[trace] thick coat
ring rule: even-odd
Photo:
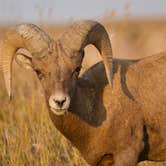
[[[134,61],[130,60],[121,60],[115,59],[113,65],[114,67],[113,88],[110,88],[104,73],[104,67],[102,63],[97,64],[84,73],[82,77],[78,80],[77,89],[74,99],[71,103],[71,107],[69,113],[61,117],[55,115],[50,112],[51,117],[56,127],[78,148],[90,165],[103,164],[105,157],[115,166],[132,166],[136,165],[137,161],[147,160],[158,161],[166,160],[166,134],[166,123],[165,119],[166,115],[166,67],[166,53],[161,53],[161,54]]]

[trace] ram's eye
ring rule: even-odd
[[[78,67],[72,72],[71,77],[77,77],[81,69],[81,67]]]
[[[79,73],[81,69],[81,67],[77,67],[75,70],[75,72]]]
[[[43,79],[42,78],[44,75],[40,70],[36,69],[35,71],[39,78],[39,79]]]

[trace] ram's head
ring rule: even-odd
[[[55,41],[50,37],[46,33],[36,26],[31,24],[22,24],[15,27],[10,28],[5,34],[1,47],[2,65],[6,86],[10,99],[12,96],[12,64],[14,57],[18,64],[25,68],[32,68],[37,74],[40,80],[45,92],[46,100],[50,109],[57,115],[61,115],[65,113],[70,106],[70,102],[75,91],[76,83],[79,73],[84,54],[84,48],[89,44],[93,44],[99,51],[102,57],[104,64],[108,80],[111,85],[112,73],[112,52],[109,38],[107,33],[104,27],[100,24],[96,22],[92,21],[81,21],[76,23],[71,26]]]

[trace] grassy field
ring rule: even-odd
[[[85,166],[87,165],[78,152],[56,129],[53,125],[49,117],[45,103],[42,89],[38,80],[33,72],[24,70],[14,64],[14,99],[11,104],[8,99],[3,80],[2,74],[0,71],[0,166],[34,166]],[[100,21],[104,24],[109,32],[113,47],[114,57],[125,58],[131,58],[133,59],[147,56],[166,50],[166,21],[151,20],[139,21],[132,21],[110,22],[107,20]],[[86,56],[83,65],[83,70],[86,70],[90,66],[100,60],[100,57],[97,51],[91,46],[86,47]],[[42,25],[43,28],[50,34],[56,37],[61,32],[64,30],[64,26],[48,26]],[[142,166],[164,166],[164,163],[157,163],[145,162],[140,164]],[[4,26],[0,30],[0,38],[5,28]]]

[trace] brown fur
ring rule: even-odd
[[[66,56],[64,52],[60,51],[60,47],[55,44],[52,53],[45,52],[43,53],[49,56],[42,56],[43,52],[38,56],[33,56],[32,61],[32,68],[36,71],[38,76],[45,91],[46,97],[46,101],[48,102],[49,96],[60,90],[70,94],[71,98],[70,108],[68,113],[61,116],[58,116],[49,110],[50,116],[57,129],[67,138],[71,141],[74,146],[78,148],[87,162],[93,166],[99,165],[100,166],[106,165],[121,166],[133,166],[142,160],[148,160],[161,161],[166,159],[166,143],[165,139],[166,127],[165,119],[166,115],[166,64],[166,53],[164,53],[140,60],[119,60],[115,59],[113,63],[114,68],[113,69],[114,74],[113,81],[113,89],[107,82],[104,67],[102,63],[93,66],[80,77],[77,79],[79,73],[74,70],[81,65],[81,59],[76,57],[72,58],[70,56]]]
[[[166,56],[164,52],[163,54],[154,56],[137,61],[123,60],[114,60],[114,75],[113,90],[107,83],[103,65],[101,64],[96,65],[83,74],[78,80],[75,93],[72,99],[69,113],[59,117],[54,114],[50,111],[50,115],[55,125],[65,136],[67,138],[78,148],[88,163],[95,166],[100,161],[104,162],[104,157],[102,161],[101,158],[106,154],[114,156],[110,159],[113,166],[134,166],[138,161],[147,160],[161,161],[166,159],[166,141],[164,140],[166,131],[165,116],[166,118],[166,106],[165,102],[166,98],[166,79],[165,81],[166,74],[165,70],[166,64]]]

